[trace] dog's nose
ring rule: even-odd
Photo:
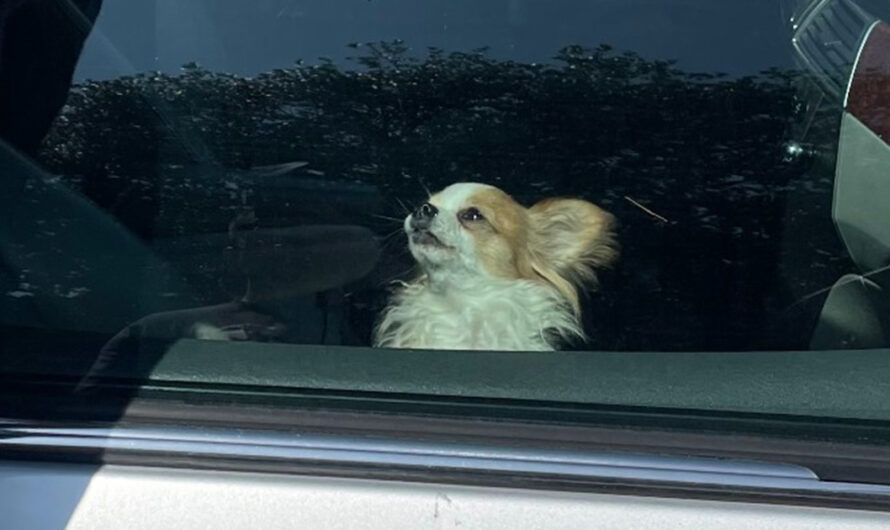
[[[410,223],[411,227],[417,230],[424,229],[429,227],[433,219],[438,213],[438,209],[433,205],[429,203],[425,203],[417,209],[412,214]]]

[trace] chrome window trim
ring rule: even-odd
[[[86,454],[101,455],[103,463],[129,463],[133,465],[152,465],[152,456],[162,466],[185,467],[223,469],[253,469],[249,466],[226,466],[225,461],[258,464],[257,470],[300,473],[300,464],[308,465],[312,474],[324,475],[324,468],[346,469],[411,470],[426,473],[435,481],[437,475],[450,472],[486,474],[517,478],[517,486],[521,487],[522,478],[551,479],[576,483],[613,483],[639,486],[666,484],[698,490],[742,490],[760,495],[853,496],[872,504],[890,507],[890,486],[884,485],[823,481],[813,471],[798,465],[706,457],[692,457],[529,448],[491,444],[448,443],[352,435],[338,435],[232,428],[175,426],[51,427],[16,424],[0,426],[0,458],[18,455],[43,455]]]
[[[10,464],[0,462],[0,476],[15,476],[15,487],[0,497],[0,512],[9,528],[55,528],[84,529],[125,527],[134,529],[213,528],[431,528],[518,529],[527,528],[589,529],[666,528],[767,528],[781,530],[818,528],[874,529],[887,527],[888,512],[779,505],[754,502],[733,502],[601,493],[549,491],[376,480],[110,465],[99,467],[85,465],[18,462]]]

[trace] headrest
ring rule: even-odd
[[[890,25],[879,23],[871,28],[864,41],[847,92],[839,139],[833,204],[833,217],[850,255],[863,275],[890,265],[890,143],[890,121],[886,118],[890,110]]]

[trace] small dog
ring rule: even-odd
[[[410,250],[421,270],[419,277],[402,285],[392,297],[375,330],[374,344],[378,347],[477,350],[508,350],[531,351],[553,350],[564,341],[585,338],[580,322],[579,286],[596,283],[595,269],[611,265],[618,257],[613,216],[592,203],[575,199],[547,199],[526,209],[497,187],[476,183],[456,183],[433,195],[403,222]]]

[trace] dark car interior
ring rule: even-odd
[[[81,357],[81,364],[99,368],[113,361],[119,349],[151,339],[195,338],[195,325],[209,323],[231,340],[365,346],[389,282],[410,270],[411,262],[383,218],[400,216],[399,196],[386,195],[377,186],[324,177],[326,172],[302,161],[223,169],[199,135],[190,134],[162,98],[147,101],[195,162],[184,179],[226,183],[214,191],[179,195],[173,203],[103,204],[82,196],[40,166],[40,147],[65,103],[80,51],[102,4],[96,1],[21,0],[5,4],[0,14],[2,119],[2,291],[0,306],[7,346],[52,336],[62,344],[79,339],[86,350],[103,352]],[[774,243],[757,246],[764,269],[750,277],[744,265],[727,271],[718,290],[693,287],[688,299],[701,321],[683,334],[685,342],[664,342],[663,350],[826,350],[888,347],[886,272],[888,264],[887,213],[879,201],[887,187],[881,171],[888,150],[878,106],[856,105],[859,92],[841,93],[837,87],[868,85],[869,93],[880,92],[887,77],[886,64],[876,60],[854,71],[853,59],[868,35],[865,51],[887,47],[885,25],[877,17],[850,2],[841,3],[847,11],[817,9],[802,13],[795,35],[806,76],[794,98],[798,116],[775,151],[786,151],[785,167],[797,174],[798,187],[774,202],[763,221],[771,223]],[[588,301],[588,322],[603,338],[586,349],[646,350],[663,338],[664,327],[641,327],[628,293],[654,292],[664,303],[672,289],[682,289],[680,267],[708,249],[665,249],[665,244],[683,239],[685,227],[644,217],[633,205],[622,201],[627,264],[606,278],[603,290]],[[836,32],[846,48],[839,57],[805,45],[816,29]],[[717,257],[741,254],[746,247],[714,246]],[[23,272],[43,283],[37,291],[22,290]],[[55,279],[74,275],[87,287],[68,289]],[[406,201],[422,196],[422,182],[404,195]],[[814,201],[809,185],[830,182]],[[176,233],[176,225],[196,226],[194,234]],[[709,266],[702,281],[716,279],[718,271]],[[190,218],[194,204],[201,204],[200,220]],[[727,306],[712,315],[714,303]],[[668,307],[651,309],[669,316]],[[622,342],[636,336],[636,346]]]

